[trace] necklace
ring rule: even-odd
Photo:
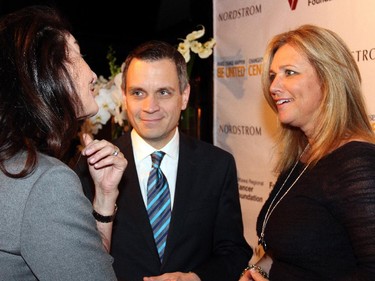
[[[265,252],[267,249],[267,245],[265,241],[265,229],[269,219],[271,215],[275,209],[281,201],[288,193],[307,169],[309,165],[306,165],[304,168],[293,182],[286,191],[278,200],[274,205],[274,203],[276,199],[279,195],[284,186],[295,169],[298,163],[310,145],[308,143],[307,145],[296,162],[295,163],[279,190],[276,194],[267,210],[262,226],[261,234],[258,240],[258,244],[262,245]]]

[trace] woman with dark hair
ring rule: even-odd
[[[116,280],[112,267],[113,258],[108,254],[111,239],[112,223],[115,212],[118,193],[117,186],[128,162],[113,144],[106,141],[93,141],[89,135],[84,136],[85,147],[81,153],[87,159],[96,190],[96,196],[92,205],[83,193],[81,184],[76,174],[67,166],[61,160],[70,147],[71,141],[77,134],[79,120],[96,114],[98,107],[93,96],[93,87],[97,77],[81,56],[79,46],[72,34],[69,26],[54,8],[42,6],[31,6],[7,15],[0,19],[0,203],[2,211],[0,217],[0,275],[2,280]]]

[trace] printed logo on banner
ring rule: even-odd
[[[291,10],[295,10],[298,2],[298,0],[288,0]]]

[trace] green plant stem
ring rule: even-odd
[[[187,64],[187,74],[189,79],[191,78],[193,67],[197,54],[196,53],[192,53],[191,51],[191,56],[189,62]]]
[[[106,58],[108,59],[110,71],[111,74],[110,79],[111,79],[117,75],[115,74],[117,74],[121,71],[121,67],[116,64],[116,61],[117,59],[115,55],[115,52],[112,46],[109,46],[109,49]]]

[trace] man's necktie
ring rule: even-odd
[[[149,177],[147,187],[147,209],[151,225],[153,230],[155,242],[157,247],[160,259],[162,262],[164,253],[170,220],[171,214],[171,202],[169,188],[167,180],[160,168],[160,165],[165,153],[161,151],[156,151],[151,154],[152,162],[152,168]]]

